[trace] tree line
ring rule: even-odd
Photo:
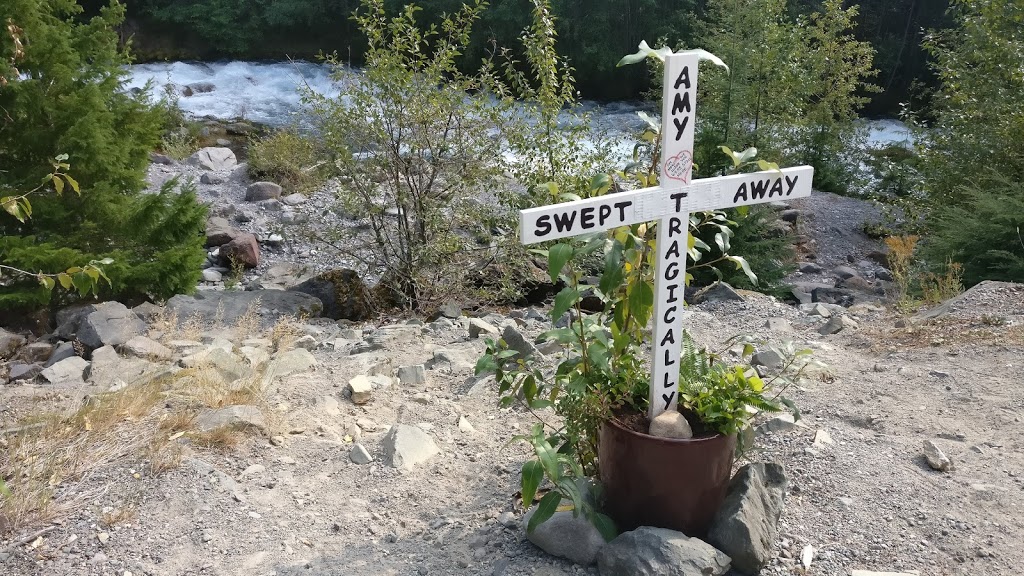
[[[121,30],[123,38],[131,37],[136,55],[141,59],[280,59],[286,56],[313,60],[320,51],[337,52],[342,59],[361,66],[364,61],[366,42],[350,17],[359,4],[358,0],[126,0],[127,19]],[[648,77],[639,70],[615,70],[617,56],[632,51],[640,41],[663,39],[672,46],[699,47],[699,26],[713,16],[712,0],[557,0],[552,3],[560,49],[576,69],[577,85],[584,97],[602,100],[636,99],[649,87]],[[855,37],[873,47],[881,92],[874,94],[864,111],[870,115],[895,115],[900,103],[919,97],[935,84],[922,43],[924,31],[947,29],[952,22],[947,12],[950,0],[863,0],[853,30]],[[530,0],[494,0],[481,17],[467,51],[467,62],[476,62],[498,47],[519,48],[521,32],[530,23]],[[454,14],[462,4],[460,0],[425,0],[419,3],[424,21],[438,23],[444,14]],[[788,3],[786,16],[792,20],[822,11],[824,0],[800,0]],[[105,3],[100,0],[82,0],[86,13],[95,12]],[[387,0],[386,8],[393,13],[405,4],[405,0]],[[754,10],[754,2],[743,9]]]

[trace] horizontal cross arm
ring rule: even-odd
[[[807,165],[789,168],[703,179],[686,184],[653,187],[523,210],[520,213],[520,231],[522,244],[529,244],[607,230],[621,226],[656,220],[670,215],[709,210],[714,210],[810,196],[813,168]]]

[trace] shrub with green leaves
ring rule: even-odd
[[[750,206],[726,211],[732,233],[729,250],[737,254],[742,254],[751,268],[757,275],[757,284],[753,283],[745,273],[730,262],[724,262],[711,268],[693,268],[693,284],[700,286],[707,285],[717,280],[721,280],[735,287],[753,290],[782,297],[785,290],[782,280],[795,269],[794,236],[790,230],[781,226],[777,213],[771,208],[760,206]],[[710,260],[717,260],[722,254],[713,237],[714,230],[706,229],[698,232],[698,236],[712,248],[709,254]]]
[[[865,134],[857,123],[859,109],[869,100],[862,94],[878,90],[868,82],[876,73],[872,68],[873,49],[866,43],[855,40],[852,31],[858,11],[857,6],[844,7],[840,0],[825,0],[816,12],[794,19],[788,14],[786,0],[712,0],[698,39],[702,47],[720,56],[731,65],[729,73],[710,67],[701,70],[699,126],[695,147],[695,160],[702,176],[710,176],[723,166],[715,148],[724,144],[735,150],[756,146],[762,155],[786,164],[806,163],[815,167],[815,188],[845,193],[855,181]]]
[[[124,18],[124,5],[113,2],[88,22],[80,20],[81,8],[74,0],[11,0],[0,5],[0,22],[13,22],[22,32],[23,54],[17,59],[18,76],[8,75],[0,90],[0,192],[33,190],[56,155],[66,154],[82,194],[42,193],[32,198],[32,219],[0,218],[0,262],[30,272],[64,270],[83,263],[113,258],[116,262],[103,268],[112,281],[100,294],[135,299],[150,297],[164,298],[194,288],[204,254],[202,232],[206,212],[189,192],[177,194],[168,186],[160,194],[142,195],[149,153],[157,146],[167,110],[149,105],[146,95],[122,91],[129,55],[119,47],[117,28]],[[0,282],[0,309],[28,309],[59,303],[70,294],[46,291],[35,278],[4,278]],[[0,62],[9,61],[16,49],[8,42],[0,42]]]
[[[253,138],[250,142],[248,149],[248,169],[251,177],[255,180],[263,180],[275,182],[290,192],[313,192],[325,182],[326,170],[324,155],[315,140],[301,134],[293,129],[286,129]]]
[[[961,263],[964,286],[972,286],[984,280],[998,280],[1024,283],[1024,183],[1000,174],[994,169],[975,182],[966,183],[957,190],[959,197],[958,203],[935,207],[929,217],[928,227],[931,231],[922,247],[924,257],[937,270],[949,261]]]
[[[365,261],[369,269],[381,273],[396,295],[403,295],[408,306],[417,307],[432,293],[442,298],[475,266],[466,260],[467,249],[476,247],[470,232],[488,221],[489,206],[477,199],[503,186],[502,134],[510,119],[511,98],[492,99],[494,80],[489,67],[471,75],[460,72],[457,65],[470,37],[470,33],[486,3],[478,0],[444,19],[439,26],[422,27],[416,19],[420,9],[411,3],[397,16],[388,16],[382,0],[365,0],[355,18],[368,40],[365,71],[357,74],[336,57],[329,58],[337,80],[348,85],[343,97],[329,98],[308,91],[305,96],[318,121],[324,144],[342,184],[338,199],[347,212],[369,221],[373,241],[350,254]]]
[[[1024,189],[1020,184],[1024,163],[1024,80],[1019,68],[1020,57],[1024,54],[1024,38],[1019,34],[1024,17],[1024,3],[1020,0],[1001,1],[989,0],[971,1],[957,0],[952,7],[956,28],[929,34],[924,42],[934,59],[934,69],[942,85],[932,99],[933,122],[922,134],[921,172],[925,181],[916,206],[925,216],[924,253],[933,267],[940,267],[950,260],[964,264],[963,282],[968,287],[984,279],[1021,281],[1024,247],[1021,237]]]

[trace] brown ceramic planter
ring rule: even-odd
[[[724,499],[730,478],[737,437],[720,435],[686,440],[660,438],[629,430],[613,419],[605,422],[600,432],[599,459],[601,481],[604,489],[605,510],[621,531],[633,530],[641,525],[673,529],[694,537],[704,537],[715,514]]]

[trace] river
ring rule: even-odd
[[[192,85],[209,91],[193,90],[192,96],[179,96],[178,105],[187,113],[196,117],[209,116],[222,119],[244,118],[257,123],[280,126],[301,120],[302,103],[299,88],[305,86],[318,94],[337,96],[340,88],[331,80],[328,66],[309,62],[261,62],[233,61],[229,62],[176,62],[139,64],[131,67],[128,88],[141,88],[151,81],[158,96],[161,87],[170,84],[180,87]],[[601,104],[585,100],[580,107],[591,112],[594,126],[615,136],[635,134],[643,125],[635,113],[642,108],[639,102],[617,102]],[[907,126],[897,120],[869,120],[869,145],[878,146],[911,141]]]

